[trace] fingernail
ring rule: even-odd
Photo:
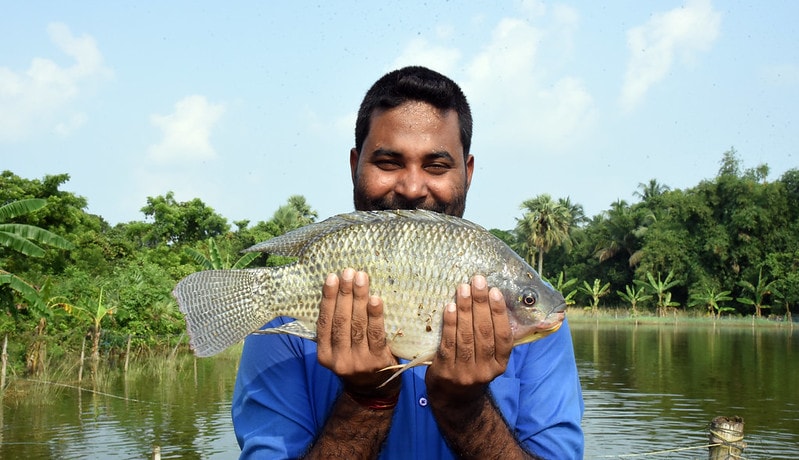
[[[471,293],[471,287],[467,284],[460,284],[458,287],[458,295],[461,297],[469,297]]]
[[[343,280],[348,281],[352,281],[355,273],[354,269],[350,268],[347,268],[343,271],[341,276]]]
[[[480,275],[477,275],[473,277],[472,283],[474,287],[480,289],[484,289],[486,286],[486,280],[484,276]]]
[[[366,273],[361,271],[357,271],[354,275],[354,281],[357,286],[364,286],[366,283],[367,278]]]
[[[452,313],[456,312],[457,308],[455,303],[448,303],[446,306],[446,312],[451,313]]]
[[[502,299],[502,295],[501,291],[497,288],[492,288],[489,293],[490,299],[495,301],[499,301]]]
[[[335,284],[337,276],[333,273],[331,273],[327,275],[325,282],[326,285],[331,286]]]

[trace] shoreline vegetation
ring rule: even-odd
[[[28,376],[12,371],[21,363],[6,363],[5,367],[12,372],[3,379],[5,383],[0,393],[3,402],[11,405],[28,403],[46,405],[64,391],[72,389],[118,397],[108,392],[120,381],[148,380],[162,382],[181,372],[196,372],[197,360],[239,360],[242,344],[237,344],[210,358],[194,358],[184,335],[173,348],[144,349],[131,350],[129,359],[125,359],[124,352],[113,348],[102,350],[99,362],[93,363],[90,357],[82,357],[78,352],[68,352],[49,360],[42,373],[36,376]],[[590,308],[570,307],[567,311],[567,321],[581,328],[587,325],[612,325],[625,327],[634,326],[679,326],[723,328],[784,329],[792,330],[799,327],[795,318],[790,321],[785,317],[763,317],[731,315],[714,318],[694,312],[674,311],[664,316],[657,316],[650,312],[639,312],[635,315],[627,308],[602,308],[594,312]]]

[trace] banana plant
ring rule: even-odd
[[[709,288],[705,287],[704,291],[692,294],[689,302],[689,306],[705,306],[708,311],[708,315],[715,319],[716,318],[720,318],[722,312],[735,311],[735,309],[730,307],[722,306],[721,303],[732,300],[731,291],[722,291],[716,292],[715,288]]]
[[[634,280],[634,283],[639,286],[643,287],[649,292],[657,297],[657,308],[658,316],[664,316],[667,308],[671,302],[671,297],[669,290],[682,282],[674,279],[674,272],[670,270],[665,279],[662,279],[661,273],[659,272],[656,280],[650,271],[647,274],[648,283],[640,280]]]
[[[602,285],[600,279],[595,279],[592,286],[585,281],[583,281],[583,286],[579,288],[580,291],[590,296],[592,300],[590,306],[585,308],[590,308],[593,314],[596,314],[598,309],[598,305],[600,298],[608,294],[610,288],[610,284],[609,282]]]
[[[737,301],[744,304],[750,305],[755,307],[756,315],[759,318],[762,314],[762,309],[768,309],[772,307],[763,304],[767,295],[772,294],[774,290],[773,287],[778,280],[767,281],[763,276],[761,268],[756,285],[744,280],[738,282],[738,285],[742,287],[750,293],[751,297],[740,297],[736,298]]]
[[[617,291],[616,292],[622,300],[624,300],[631,305],[632,312],[632,316],[638,316],[637,307],[638,303],[644,302],[652,298],[651,294],[646,294],[644,286],[639,287],[636,291],[635,287],[629,285],[625,285],[625,292]]]
[[[244,268],[247,266],[261,254],[256,252],[246,253],[231,265],[229,256],[223,259],[216,243],[212,237],[207,240],[208,251],[207,255],[193,248],[186,248],[185,251],[192,259],[206,270],[237,269]]]

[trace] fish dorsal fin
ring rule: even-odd
[[[310,224],[266,241],[256,244],[242,252],[261,252],[291,257],[299,257],[308,245],[320,238],[353,226],[375,224],[404,219],[437,223],[446,223],[465,228],[484,230],[481,226],[459,218],[426,210],[388,210],[384,211],[358,211],[350,213],[337,215],[320,222]]]

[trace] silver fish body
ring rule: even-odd
[[[414,359],[432,354],[439,344],[442,314],[446,303],[453,301],[458,283],[466,283],[476,274],[485,275],[489,286],[500,288],[505,298],[515,344],[537,340],[558,329],[564,318],[565,302],[563,296],[542,280],[532,267],[500,240],[480,226],[463,219],[423,210],[357,212],[342,214],[298,229],[256,245],[246,250],[296,257],[296,261],[283,266],[235,270],[216,270],[193,273],[179,282],[173,293],[186,320],[191,346],[197,356],[211,356],[236,343],[277,316],[293,317],[296,321],[266,332],[292,334],[313,339],[323,283],[328,273],[339,273],[346,267],[367,271],[370,278],[370,293],[381,297],[384,303],[384,320],[390,349],[399,358]]]

